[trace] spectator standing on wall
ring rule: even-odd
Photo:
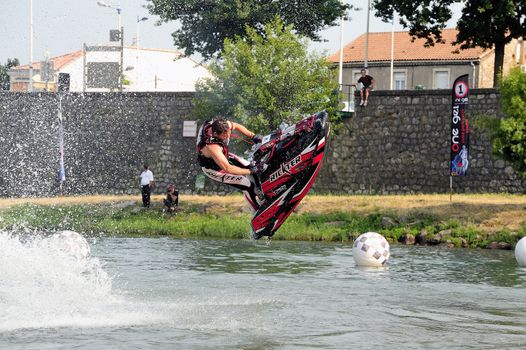
[[[374,81],[373,77],[369,75],[367,75],[367,72],[365,68],[361,68],[361,76],[358,80],[358,84],[362,84],[362,88],[360,90],[360,96],[361,100],[360,105],[364,107],[367,106],[369,94],[369,89],[373,87]],[[365,94],[365,99],[364,97]]]
[[[147,164],[144,164],[144,169],[140,176],[141,180],[140,182],[142,190],[142,197],[143,207],[150,207],[150,200],[151,188],[153,187],[154,183],[154,179],[152,171],[150,170],[149,169]]]

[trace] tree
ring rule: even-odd
[[[339,17],[344,15],[345,11],[352,6],[343,4],[338,0],[179,0],[149,0],[147,7],[151,14],[158,15],[165,22],[178,20],[183,24],[181,28],[172,33],[174,44],[184,50],[187,56],[199,51],[206,60],[222,50],[225,38],[233,39],[236,35],[243,37],[246,33],[244,27],[248,26],[257,31],[260,35],[264,35],[263,25],[272,20],[276,16],[280,17],[286,25],[292,24],[298,34],[316,40],[320,39],[316,32],[328,26],[332,26]]]
[[[441,30],[445,28],[447,21],[452,18],[451,4],[456,3],[464,3],[461,17],[457,23],[458,35],[454,44],[459,44],[461,50],[474,47],[495,48],[494,73],[494,87],[500,80],[503,66],[505,45],[513,39],[517,39],[526,36],[526,0],[500,0],[496,1],[484,0],[472,0],[468,1],[460,0],[375,0],[373,4],[378,14],[385,20],[391,20],[394,12],[400,14],[400,22],[414,37],[427,38],[426,45],[432,46],[436,42],[442,42]]]
[[[281,20],[277,18],[263,27],[263,36],[256,29],[247,27],[246,38],[239,37],[225,40],[222,60],[217,59],[209,66],[214,78],[197,83],[194,114],[200,119],[210,118],[219,114],[227,116],[239,121],[254,130],[264,133],[275,128],[282,122],[292,122],[307,113],[311,113],[325,109],[333,116],[338,102],[338,85],[333,76],[333,71],[325,58],[320,55],[307,53],[307,41],[294,34],[292,25],[285,26]]]
[[[5,65],[0,64],[0,90],[9,90],[10,88],[10,84],[9,77],[7,73],[11,68],[19,65],[20,64],[18,58],[13,58],[15,59],[8,59]]]
[[[501,101],[506,118],[499,120],[494,120],[493,125],[486,129],[491,131],[493,148],[494,152],[499,156],[512,163],[514,168],[522,175],[526,177],[526,74],[521,72],[519,68],[514,68],[510,72],[506,79],[502,80],[500,88],[501,96]]]

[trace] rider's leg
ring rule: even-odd
[[[253,185],[249,192],[253,192],[258,199],[258,203],[265,199],[259,179],[253,175],[247,177]],[[229,153],[228,156],[229,163],[242,168],[249,168],[250,164],[247,160],[232,153]]]
[[[259,200],[255,192],[254,188],[254,184],[248,176],[242,175],[235,175],[227,173],[222,170],[215,170],[202,167],[204,174],[215,181],[223,183],[231,186],[241,190],[250,206],[252,211],[257,211],[259,208]]]

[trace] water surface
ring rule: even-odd
[[[162,238],[106,238],[88,239],[93,257],[83,260],[74,259],[43,243],[45,239],[31,239],[13,232],[0,234],[0,349],[344,349],[386,348],[391,349],[526,349],[526,270],[518,267],[511,251],[497,251],[391,246],[391,259],[385,268],[358,268],[354,263],[350,245],[275,241],[271,245],[247,240],[189,240]]]

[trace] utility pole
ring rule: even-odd
[[[30,0],[30,26],[29,41],[30,47],[29,68],[29,84],[28,91],[31,92],[33,91],[33,2],[34,1]]]
[[[368,0],[367,9],[367,13],[366,30],[366,34],[365,51],[364,68],[367,69],[368,67],[368,54],[369,34],[369,27],[370,7],[370,0]]]
[[[339,80],[338,78],[339,84],[339,88],[341,92],[342,90],[343,86],[343,44],[344,24],[344,19],[343,15],[340,19],[340,45],[339,66]]]
[[[119,91],[122,92],[123,92],[123,55],[124,45],[123,47],[124,38],[123,27],[120,27],[120,44],[121,48],[120,57],[120,77],[119,82],[120,80]],[[119,18],[120,20],[120,15]]]
[[[392,22],[391,39],[391,53],[390,72],[390,90],[393,90],[394,88],[394,11],[393,14]]]

